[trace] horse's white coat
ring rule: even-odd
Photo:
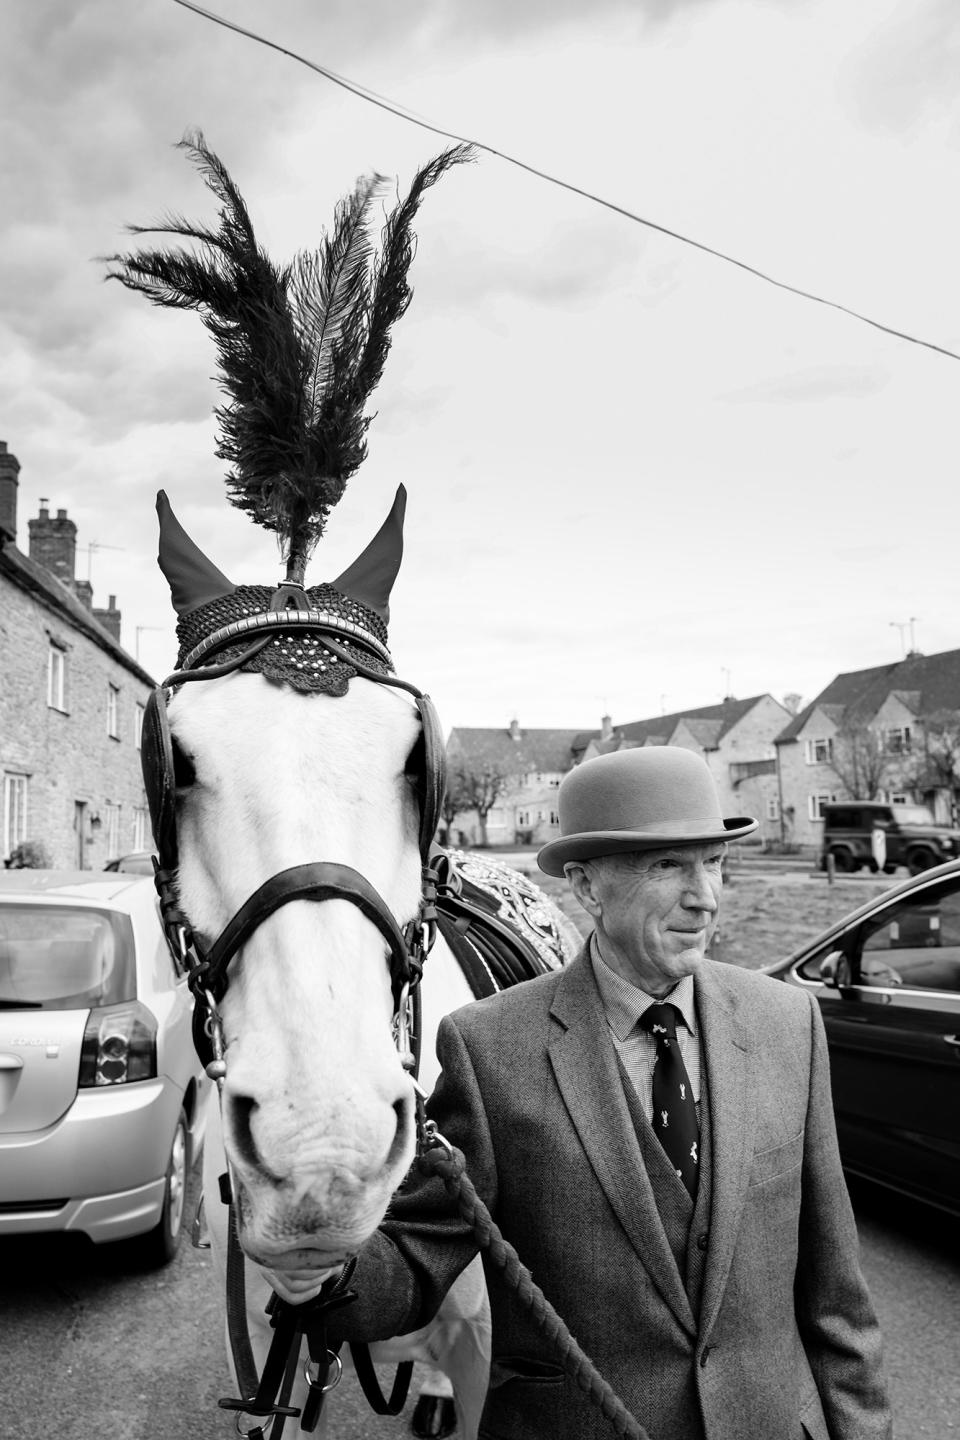
[[[247,1313],[256,1359],[262,1365],[271,1336],[263,1310],[271,1288],[293,1302],[314,1295],[327,1274],[374,1232],[414,1153],[412,1091],[390,1034],[392,1004],[384,942],[374,927],[347,901],[299,902],[285,904],[256,931],[231,965],[229,987],[222,1003],[227,1063],[222,1122],[215,1097],[207,1133],[204,1168],[205,1205],[217,1269],[225,1268],[227,1213],[217,1193],[226,1153],[240,1201],[241,1241],[247,1254]],[[417,807],[404,770],[420,727],[416,712],[404,694],[357,678],[343,698],[299,694],[249,674],[182,687],[169,707],[174,742],[195,767],[196,780],[178,796],[181,904],[208,945],[248,897],[277,871],[314,859],[350,864],[373,884],[401,926],[418,912],[420,872]],[[415,1358],[441,1367],[454,1383],[461,1434],[475,1436],[488,1375],[489,1313],[479,1260],[461,1277],[431,1328],[377,1349],[376,1359]],[[441,939],[428,961],[424,986],[423,1085],[429,1090],[437,1080],[434,1035],[441,1015],[472,998],[465,980]]]

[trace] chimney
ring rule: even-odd
[[[17,525],[17,501],[18,475],[20,468],[17,458],[8,451],[6,442],[0,441],[0,546],[7,541],[15,544]]]
[[[110,595],[107,609],[94,607],[92,612],[94,617],[119,645],[120,641],[121,611],[116,607],[116,595]]]
[[[87,610],[92,610],[93,588],[92,583],[88,580],[76,580],[74,583],[74,591],[77,597]]]
[[[612,718],[606,714],[601,717],[601,741],[606,741],[611,739],[613,735]]]
[[[518,721],[517,719],[512,719],[509,728],[509,734],[512,741],[516,743],[519,743],[521,739],[521,733]]]
[[[68,518],[66,509],[58,509],[56,517],[52,521],[45,500],[41,499],[39,517],[28,521],[30,559],[45,567],[68,588],[72,588],[75,576],[76,524]]]

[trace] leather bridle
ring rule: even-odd
[[[150,696],[144,714],[141,744],[142,769],[157,851],[155,878],[166,939],[177,968],[185,974],[195,999],[193,1037],[198,1054],[213,1078],[222,1082],[225,1071],[219,1004],[228,987],[228,965],[259,925],[284,905],[293,901],[343,900],[354,905],[379,932],[387,945],[394,1010],[394,1032],[404,1065],[416,1076],[418,1056],[418,989],[424,961],[435,938],[437,876],[429,857],[443,799],[445,772],[442,732],[431,698],[410,683],[366,665],[354,652],[363,643],[380,663],[391,662],[383,646],[337,616],[303,608],[281,609],[289,587],[283,586],[274,597],[271,610],[224,627],[187,656],[183,668],[170,675]],[[308,861],[272,875],[248,898],[209,947],[202,946],[179,904],[177,893],[178,850],[176,824],[176,783],[173,744],[167,713],[168,696],[183,684],[213,679],[235,672],[251,659],[283,628],[312,631],[329,651],[366,679],[405,691],[413,697],[421,720],[417,774],[420,809],[421,894],[418,915],[402,929],[374,886],[354,868],[331,860]],[[215,654],[250,638],[254,642],[219,664]]]

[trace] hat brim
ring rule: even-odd
[[[644,831],[593,831],[561,837],[548,843],[538,852],[537,863],[542,872],[556,878],[563,878],[565,865],[573,861],[590,859],[609,854],[669,848],[679,845],[702,844],[740,839],[758,829],[758,820],[750,817],[738,817],[724,820],[720,826],[704,828],[701,833],[687,834]]]

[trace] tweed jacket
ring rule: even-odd
[[[857,1234],[839,1162],[829,1085],[825,1037],[817,1005],[806,994],[767,977],[706,960],[696,973],[695,988],[709,1097],[711,1206],[699,1308],[696,1315],[656,1207],[586,949],[571,966],[455,1012],[442,1023],[437,1044],[443,1071],[429,1109],[441,1133],[464,1153],[469,1174],[500,1227],[570,1330],[653,1440],[888,1440],[893,1431],[880,1369],[880,1334],[859,1267]],[[428,1321],[451,1282],[477,1249],[437,1179],[424,1180],[413,1170],[380,1230],[361,1254],[355,1279],[362,1300],[343,1314],[351,1338],[380,1338],[413,1330]],[[612,1427],[558,1365],[557,1356],[485,1258],[492,1317],[491,1377],[479,1434],[484,1440],[608,1440]]]

